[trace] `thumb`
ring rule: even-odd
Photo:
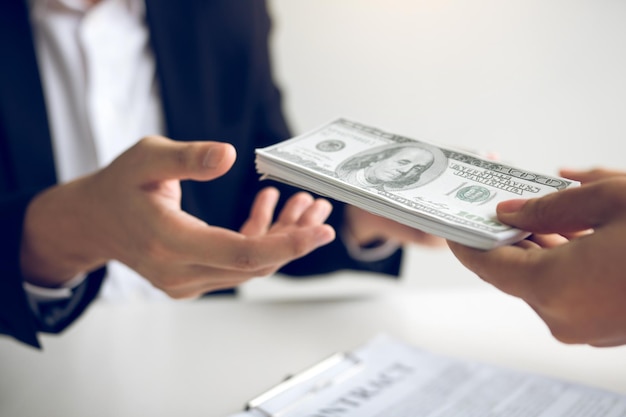
[[[579,170],[564,168],[560,170],[559,174],[564,177],[583,183],[587,183],[613,177],[622,176],[626,176],[626,172],[610,169],[602,168],[598,168],[587,170]]]
[[[151,136],[142,139],[119,158],[121,163],[129,164],[139,183],[143,183],[173,179],[182,180],[190,179],[207,181],[217,178],[225,174],[232,166],[236,158],[236,152],[234,147],[227,143],[205,141],[187,142],[181,142],[158,136]]]
[[[592,183],[576,188],[556,192],[540,198],[525,200],[511,200],[500,203],[497,208],[498,219],[502,222],[533,233],[570,233],[599,227],[618,216],[625,214],[626,198],[624,191],[626,184],[625,179],[612,179]]]

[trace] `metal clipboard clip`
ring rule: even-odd
[[[305,370],[288,378],[288,379],[248,402],[245,410],[261,417],[280,417],[311,399],[319,392],[333,385],[339,384],[345,380],[350,378],[363,369],[362,361],[351,353],[337,353]]]

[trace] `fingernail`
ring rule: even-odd
[[[224,153],[221,148],[222,147],[212,146],[207,152],[203,160],[202,165],[205,168],[214,168],[218,166],[223,159]]]
[[[514,213],[520,211],[525,204],[529,200],[523,199],[515,199],[511,200],[504,201],[498,204],[497,209],[497,213]]]

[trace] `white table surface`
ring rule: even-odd
[[[289,375],[305,368],[337,351],[355,348],[378,333],[383,332],[434,352],[483,361],[580,382],[626,394],[626,347],[600,349],[562,344],[553,339],[545,326],[524,303],[488,287],[383,291],[375,294],[315,300],[209,299],[200,301],[171,303],[96,304],[62,336],[43,336],[44,351],[37,351],[6,338],[0,338],[0,417],[145,416],[226,416],[240,409],[244,403]]]

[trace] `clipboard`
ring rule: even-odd
[[[251,400],[246,405],[245,410],[253,415],[265,417],[281,417],[297,407],[304,402],[310,400],[320,391],[342,383],[346,379],[350,378],[363,369],[363,362],[351,353],[347,352],[340,352],[333,355],[303,371],[289,377],[284,381]]]
[[[472,417],[476,415],[530,417],[606,417],[626,415],[626,395],[544,376],[505,368],[489,364],[435,354],[380,334],[352,352],[335,354],[282,382],[248,402],[244,411],[229,417],[437,417],[441,416]]]

